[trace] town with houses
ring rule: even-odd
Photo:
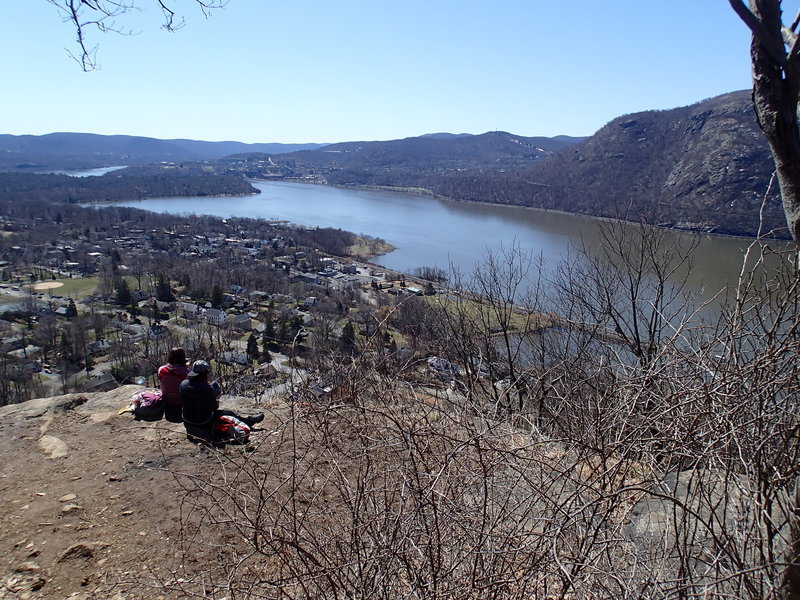
[[[283,222],[177,217],[119,208],[62,207],[49,209],[53,216],[0,216],[0,365],[4,404],[49,394],[110,389],[127,382],[154,384],[154,373],[171,346],[183,346],[191,357],[212,360],[221,379],[236,382],[240,392],[256,393],[286,379],[288,371],[330,359],[337,353],[353,354],[366,339],[380,333],[383,347],[413,355],[406,338],[386,317],[390,308],[407,297],[437,293],[431,281],[393,273],[369,263],[363,258],[385,250],[385,243],[336,230],[308,229]]]

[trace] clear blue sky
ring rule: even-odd
[[[73,48],[74,31],[45,0],[5,1],[0,29],[5,78],[0,101],[0,133],[35,134],[64,131],[252,142],[324,142],[395,139],[435,132],[476,133],[501,129],[522,135],[589,135],[616,116],[642,110],[671,108],[750,86],[748,55],[749,34],[725,0],[575,0],[338,0],[234,0],[206,20],[192,0],[174,0],[187,25],[173,34],[160,29],[154,0],[138,0],[145,11],[120,19],[118,24],[135,30],[135,36],[90,33],[99,46],[97,71],[84,73],[65,51]],[[784,11],[792,17],[800,0],[784,1]]]

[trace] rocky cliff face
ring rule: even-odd
[[[748,92],[735,92],[689,107],[663,112],[648,112],[617,119],[599,131],[590,144],[577,153],[575,160],[598,163],[622,158],[631,168],[615,175],[616,194],[626,202],[644,211],[650,210],[668,224],[687,228],[728,233],[753,233],[758,226],[756,218],[766,193],[773,168],[770,154],[755,120]],[[769,227],[782,226],[777,189],[768,200]],[[602,187],[602,179],[594,184]]]
[[[666,111],[649,111],[623,116],[612,121],[583,143],[563,150],[551,157],[518,172],[486,177],[481,180],[457,180],[441,187],[437,192],[459,199],[507,203],[632,220],[642,219],[667,226],[726,234],[754,236],[760,231],[785,228],[785,222],[776,185],[768,192],[773,162],[752,110],[749,92],[741,90],[689,106]],[[788,231],[778,231],[779,237],[788,237]]]

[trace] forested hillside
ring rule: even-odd
[[[759,217],[773,168],[771,156],[755,120],[748,91],[728,94],[690,106],[667,111],[650,111],[624,116],[612,121],[583,143],[516,172],[442,178],[431,187],[435,193],[455,199],[520,205],[636,220],[643,218],[666,226],[735,235],[755,235],[759,229]],[[765,230],[785,227],[785,223],[776,186],[771,191],[763,211]],[[788,237],[788,231],[779,231],[780,237]]]
[[[339,185],[415,188],[455,200],[508,204],[651,222],[664,226],[724,234],[752,236],[759,232],[775,230],[774,235],[788,237],[776,187],[772,189],[762,210],[773,167],[772,158],[756,122],[748,91],[730,93],[689,106],[665,111],[647,111],[616,118],[585,141],[578,138],[525,138],[498,131],[477,136],[431,136],[386,142],[334,144],[319,150],[278,155],[255,155],[228,157],[225,164],[252,177],[302,178]]]
[[[739,91],[673,110],[641,112],[614,119],[588,139],[560,136],[553,138],[519,136],[501,131],[475,135],[436,134],[390,141],[337,143],[310,150],[287,152],[271,150],[268,146],[111,136],[56,134],[49,136],[0,136],[0,170],[9,161],[19,167],[25,154],[33,151],[38,161],[27,166],[56,163],[72,167],[170,159],[169,164],[138,171],[127,170],[88,182],[51,178],[26,188],[33,179],[4,176],[0,193],[23,194],[36,189],[37,197],[64,200],[124,199],[160,196],[253,193],[253,188],[239,177],[300,180],[339,185],[415,189],[456,200],[518,205],[648,222],[669,227],[733,235],[755,236],[761,231],[788,238],[776,186],[767,193],[774,162],[756,122],[748,91]],[[223,151],[238,152],[203,167],[189,162],[189,157],[208,156]],[[185,163],[173,161],[179,156],[188,157]]]
[[[96,177],[74,177],[58,174],[41,174],[8,172],[0,174],[0,196],[4,200],[26,203],[42,200],[58,202],[82,202],[128,200],[154,197],[201,196],[211,196],[258,193],[258,190],[240,176],[195,168],[177,168],[149,167],[114,171],[105,175]]]
[[[520,168],[541,160],[558,150],[574,144],[584,139],[561,136],[555,138],[518,136],[507,132],[491,132],[478,135],[455,135],[437,134],[389,141],[371,142],[350,142],[330,145],[320,149],[276,155],[234,155],[225,160],[233,167],[252,176],[315,177],[327,183],[339,185],[392,186],[405,187],[430,187],[440,176],[468,172],[501,171]]]

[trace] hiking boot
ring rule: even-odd
[[[240,419],[247,425],[251,427],[254,425],[263,421],[265,417],[264,413],[260,413],[247,417]]]

